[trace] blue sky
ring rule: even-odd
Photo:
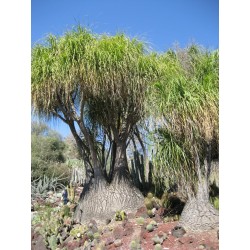
[[[32,45],[37,42],[50,33],[61,35],[67,30],[78,24],[88,27],[95,33],[107,33],[111,35],[121,31],[132,37],[137,37],[148,42],[152,49],[159,52],[163,52],[172,47],[177,43],[182,47],[184,47],[192,42],[195,42],[204,46],[209,49],[217,49],[219,46],[219,0],[143,0],[108,0],[104,1],[98,0],[32,0],[31,3],[31,39]],[[65,124],[57,123],[51,123],[51,127],[57,130],[64,136],[69,135],[69,130]]]

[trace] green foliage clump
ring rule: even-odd
[[[86,232],[88,233],[86,233],[88,237],[91,241],[94,239],[94,235],[92,231],[90,230],[88,231]]]
[[[40,226],[38,232],[42,235],[45,240],[46,244],[55,247],[55,242],[59,241],[58,240],[59,233],[63,227],[63,221],[60,214],[60,210],[59,212],[58,210],[48,207],[43,210],[44,211],[39,211],[35,218],[34,217],[35,222],[39,224]],[[32,224],[34,225],[34,221],[31,222],[33,222]]]
[[[219,197],[212,197],[211,196],[210,201],[214,207],[215,208],[218,210],[219,210]]]
[[[61,210],[62,218],[66,217],[70,217],[71,215],[70,211],[70,207],[66,205],[62,207],[62,212]]]
[[[126,213],[124,212],[126,211],[121,210],[123,211],[117,211],[115,215],[115,220],[118,221],[124,221],[127,217]]]
[[[184,49],[177,48],[177,50],[168,52],[162,56],[163,79],[153,84],[150,106],[153,115],[158,116],[157,123],[158,127],[153,132],[153,139],[155,143],[154,167],[153,178],[155,184],[158,189],[170,188],[162,185],[169,179],[179,184],[188,188],[190,193],[195,194],[197,189],[191,187],[196,187],[201,178],[207,178],[209,174],[203,165],[199,170],[201,174],[197,174],[197,160],[202,164],[208,155],[208,146],[212,159],[218,158],[219,132],[219,55],[218,50],[214,51],[208,51],[197,45],[191,45]],[[157,115],[155,111],[159,111]]]
[[[75,227],[71,229],[70,234],[72,236],[75,238],[79,238],[79,234],[80,236],[80,237],[86,232],[86,228],[82,225],[79,225],[75,226]]]
[[[54,235],[50,235],[52,236],[48,237],[48,244],[51,250],[56,250],[57,246],[57,237]]]
[[[94,240],[95,244],[95,245],[100,242],[101,238],[101,236],[99,232],[95,232],[93,235]]]

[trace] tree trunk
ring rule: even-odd
[[[204,164],[205,174],[203,178],[201,172],[201,167],[199,159],[198,154],[196,154],[196,163],[198,179],[198,189],[196,195],[189,196],[189,198],[182,212],[181,217],[179,224],[187,231],[204,231],[213,229],[217,229],[219,226],[219,212],[212,205],[209,200],[209,177],[211,165],[211,161],[210,152],[207,152],[207,160]]]
[[[108,219],[113,219],[116,211],[120,210],[124,210],[126,213],[135,212],[139,207],[143,206],[143,197],[141,193],[138,189],[133,186],[129,178],[129,174],[126,155],[126,143],[124,149],[124,143],[118,143],[117,147],[114,170],[113,179],[109,185],[104,178],[97,177],[92,179],[92,182],[86,185],[80,198],[79,203],[77,207],[74,215],[74,219],[82,224],[86,223],[92,219],[96,220],[98,223],[103,224]]]
[[[215,229],[219,227],[219,214],[218,210],[215,209],[209,201],[208,195],[208,191],[206,187],[205,183],[199,183],[198,191],[196,196],[191,197],[187,202],[182,212],[181,217],[179,224],[187,231],[204,231],[212,229]]]

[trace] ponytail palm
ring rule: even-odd
[[[167,178],[186,188],[186,192],[190,200],[196,195],[202,195],[204,199],[208,200],[208,180],[210,172],[211,157],[218,155],[218,137],[219,139],[218,125],[219,121],[218,116],[219,108],[218,93],[219,89],[218,72],[218,51],[212,52],[205,51],[197,46],[191,46],[189,48],[175,52],[171,50],[161,57],[162,65],[164,69],[165,75],[163,80],[154,85],[154,92],[153,101],[159,108],[160,126],[157,132],[157,151],[154,165],[157,170],[155,176],[156,181]],[[193,228],[198,227],[192,224]]]
[[[107,186],[104,179],[115,180],[129,182],[128,169],[126,158],[126,145],[129,134],[133,132],[134,126],[144,115],[145,96],[148,86],[158,75],[158,58],[153,54],[147,52],[144,44],[136,39],[130,39],[123,34],[118,34],[114,36],[96,35],[78,26],[78,28],[60,37],[49,36],[43,44],[36,45],[32,50],[32,83],[31,87],[33,112],[37,115],[48,119],[57,118],[68,124],[77,143],[80,152],[84,159],[93,170],[95,183],[105,183],[102,192],[98,186],[93,189],[95,194],[102,201],[112,188]],[[77,220],[83,221],[87,219],[88,213],[104,219],[105,215],[99,213],[106,210],[106,215],[111,214],[114,209],[121,210],[127,207],[134,209],[141,203],[142,197],[134,188],[130,194],[127,187],[126,196],[135,193],[134,197],[127,197],[123,200],[115,199],[110,199],[106,207],[97,208],[97,203],[91,201],[91,196],[87,191],[83,198],[86,204],[81,203],[80,207],[84,207],[84,214],[80,213],[81,208],[77,210]],[[106,147],[112,147],[112,159],[108,178],[105,164],[104,155]],[[103,138],[103,150],[97,145],[101,138]],[[105,144],[108,139],[109,143]]]

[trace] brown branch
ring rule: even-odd
[[[63,121],[63,122],[68,123],[66,119],[64,118],[54,110],[51,110],[52,114],[53,114]]]

